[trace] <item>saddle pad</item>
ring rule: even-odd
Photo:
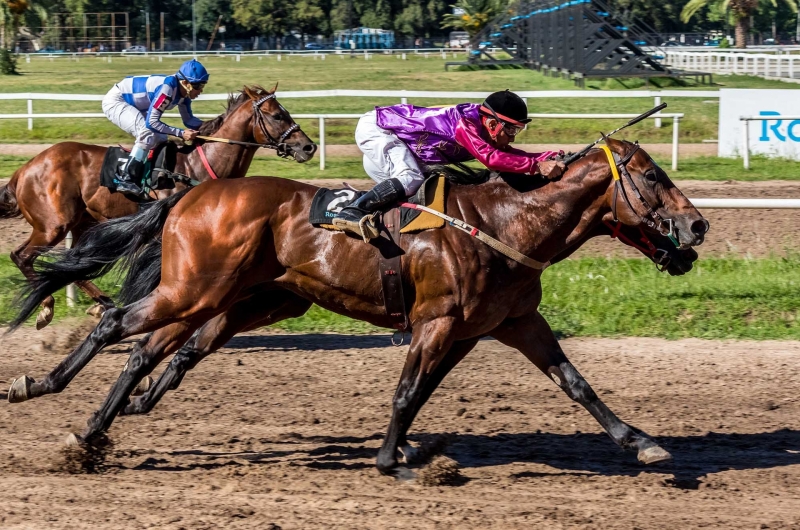
[[[129,155],[127,151],[120,147],[109,147],[106,152],[101,168],[100,181],[101,185],[108,188],[112,193],[117,191],[115,181],[118,167],[125,163]]]
[[[349,205],[366,192],[346,189],[336,189],[320,188],[312,200],[309,215],[309,221],[313,226],[330,230],[339,230],[332,225],[333,218],[345,207]],[[414,197],[410,198],[409,202],[425,205],[439,212],[444,212],[445,185],[446,179],[442,177],[430,177],[423,185]],[[403,208],[401,208],[401,233],[407,233],[443,227],[445,223],[444,219],[424,212]]]

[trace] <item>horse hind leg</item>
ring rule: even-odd
[[[177,389],[188,371],[194,368],[203,359],[223,346],[237,333],[271,325],[282,320],[301,316],[312,306],[310,302],[288,291],[275,291],[267,293],[259,292],[248,298],[237,302],[224,313],[211,320],[198,330],[185,345],[180,348],[164,371],[152,387],[141,396],[131,401],[120,414],[124,415],[143,414],[149,413],[168,391]]]
[[[72,445],[76,443],[91,445],[95,438],[108,430],[116,417],[128,404],[129,396],[141,379],[149,375],[160,362],[177,349],[190,337],[200,324],[189,321],[180,321],[168,325],[154,332],[146,342],[140,342],[136,346],[118,379],[113,385],[100,409],[93,413],[87,423],[87,427],[80,437],[73,434],[68,437],[68,444]]]
[[[587,409],[617,445],[626,450],[636,451],[638,460],[642,463],[649,464],[670,460],[672,456],[641,431],[632,427],[618,418],[596,394],[589,384],[568,360],[545,319],[538,312],[532,315],[506,321],[491,333],[498,341],[519,350],[572,399]]]

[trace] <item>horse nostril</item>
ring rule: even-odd
[[[304,145],[302,149],[304,153],[310,154],[314,154],[317,148],[316,144],[312,143],[310,144]]]
[[[692,223],[691,228],[692,233],[698,236],[703,235],[709,231],[710,225],[707,219],[702,219]]]

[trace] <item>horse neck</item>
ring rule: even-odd
[[[218,178],[240,178],[245,176],[251,164],[257,148],[217,142],[203,142],[202,148],[210,166]],[[238,141],[253,142],[251,121],[252,115],[251,105],[243,104],[227,118],[223,122],[219,129],[212,134],[216,137]],[[196,148],[195,149],[187,155],[185,170],[190,177],[203,181],[211,178]]]
[[[573,171],[560,181],[551,182],[531,191],[519,191],[503,182],[489,182],[490,186],[496,186],[495,193],[488,193],[479,186],[475,188],[479,195],[497,197],[488,208],[478,208],[480,222],[506,243],[528,256],[541,262],[550,261],[570,248],[586,240],[588,233],[600,223],[608,208],[606,199],[611,179],[610,172],[607,167],[599,170]],[[487,203],[485,199],[478,197],[479,203]]]

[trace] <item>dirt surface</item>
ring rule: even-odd
[[[764,257],[772,254],[785,255],[787,251],[800,251],[800,210],[720,210],[714,209],[703,212],[711,223],[711,231],[700,251],[702,256],[718,256],[722,255]],[[691,198],[800,198],[800,182],[775,181],[757,182],[739,182],[679,181],[678,185]],[[25,240],[31,230],[23,219],[0,220],[0,253],[7,253]],[[640,257],[640,254],[608,239],[591,240],[575,257],[602,256]],[[341,179],[303,181],[312,184],[329,187],[342,187]],[[372,181],[367,179],[352,179],[347,182],[358,188],[365,189],[372,186]],[[0,187],[8,181],[0,180]]]
[[[492,340],[483,341],[442,385],[413,425],[411,440],[444,449],[418,480],[401,482],[378,474],[373,465],[390,412],[392,394],[407,350],[389,346],[389,336],[278,335],[261,332],[236,337],[224,350],[206,360],[148,416],[119,418],[109,432],[113,443],[98,474],[70,474],[64,466],[63,442],[69,431],[80,431],[125,363],[126,355],[99,355],[64,393],[20,404],[8,404],[0,390],[0,528],[325,528],[748,528],[800,528],[800,343],[633,339],[569,339],[562,343],[571,359],[615,413],[655,437],[675,458],[671,463],[645,468],[615,446],[586,411],[574,404],[518,353]],[[64,323],[41,332],[26,327],[1,342],[0,381],[25,373],[41,377],[75,341],[75,326]],[[456,479],[451,486],[426,486],[445,474]],[[131,346],[129,342],[115,349],[122,354]]]

